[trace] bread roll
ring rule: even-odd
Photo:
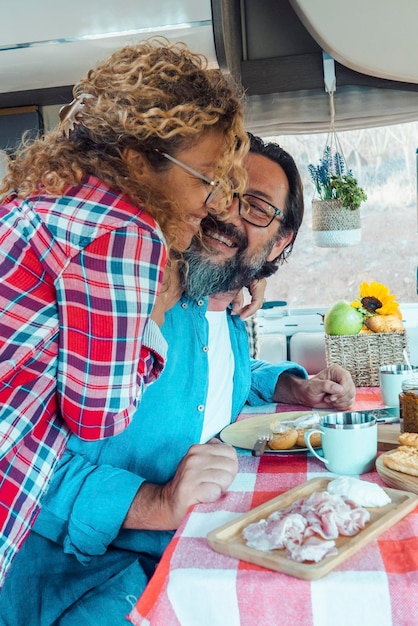
[[[268,442],[268,448],[275,450],[287,450],[291,448],[296,444],[298,437],[298,431],[295,429],[290,429],[283,432],[275,434],[272,439]]]
[[[306,445],[304,437],[305,433],[310,429],[306,428],[304,429],[297,429],[298,434],[298,438],[296,442],[296,445],[300,447],[306,447]],[[321,445],[321,437],[320,433],[315,433],[311,436],[310,440],[312,447],[320,447]]]
[[[413,433],[403,432],[398,438],[398,440],[401,445],[408,446],[417,447],[418,449],[418,433]]]
[[[418,448],[411,446],[401,446],[392,453],[385,455],[382,458],[384,465],[389,468],[409,475],[418,476]]]

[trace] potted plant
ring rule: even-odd
[[[318,165],[308,164],[308,169],[315,187],[318,198],[313,200],[312,207],[312,226],[315,240],[318,246],[325,247],[336,247],[354,245],[360,243],[361,239],[360,204],[367,199],[367,195],[359,185],[351,170],[347,170],[343,156],[340,152],[331,153],[331,148],[327,145]]]

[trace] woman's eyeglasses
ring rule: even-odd
[[[205,184],[210,185],[212,189],[205,201],[205,205],[207,205],[214,200],[215,196],[221,191],[222,187],[220,181],[216,181],[205,176],[186,164],[173,157],[169,154],[156,149],[156,151],[160,154],[165,158],[183,169],[197,178],[203,181]]]
[[[245,221],[255,226],[264,228],[269,226],[277,216],[284,220],[284,215],[282,211],[267,201],[251,194],[245,194],[241,196],[235,195],[239,200],[239,215]],[[212,187],[212,189],[205,201],[205,205],[208,205],[222,189],[221,181],[216,181],[207,177],[188,165],[180,161],[166,152],[155,150],[165,158]]]
[[[257,227],[265,228],[269,226],[277,216],[284,220],[284,215],[282,211],[267,201],[251,194],[244,194],[241,196],[235,195],[239,200],[239,216],[245,221]]]

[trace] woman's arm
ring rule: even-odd
[[[60,340],[58,366],[58,386],[61,414],[72,432],[84,439],[91,440],[118,434],[127,426],[140,400],[145,386],[157,378],[164,365],[166,344],[156,325],[147,326],[161,282],[166,256],[164,243],[151,231],[141,230],[136,224],[112,231],[98,238],[75,256],[56,284],[60,324]]]

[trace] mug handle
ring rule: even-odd
[[[318,454],[312,446],[310,440],[311,436],[315,433],[318,433],[322,435],[322,431],[321,431],[317,429],[312,429],[305,432],[304,437],[305,443],[306,445],[314,456],[321,461],[326,464],[330,463],[329,462],[326,458]]]

